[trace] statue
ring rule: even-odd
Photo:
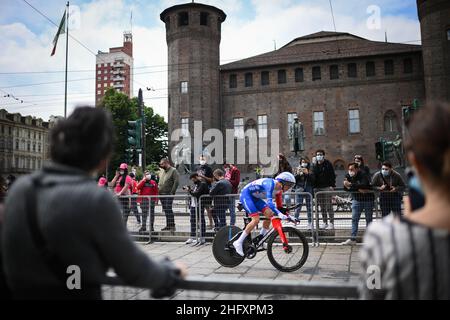
[[[304,133],[304,127],[302,123],[301,122],[300,123],[298,118],[295,118],[293,123],[289,129],[289,139],[291,151],[295,152],[296,157],[298,153],[298,152],[302,152],[305,150],[304,143],[305,136]]]
[[[404,157],[402,144],[402,140],[400,136],[401,135],[397,135],[394,141],[392,141],[396,158],[397,158],[398,162],[401,167],[404,167],[404,160],[403,162]]]

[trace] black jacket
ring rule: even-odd
[[[296,183],[295,188],[298,189],[303,188],[303,191],[308,188],[310,187],[313,188],[315,180],[314,177],[314,175],[309,165],[308,166],[306,169],[310,170],[308,174],[295,174]]]
[[[314,188],[321,188],[336,187],[336,177],[335,172],[333,166],[330,161],[329,161],[325,159],[323,163],[322,164],[316,163],[312,168],[312,172],[314,176],[315,180],[314,184]]]
[[[372,187],[370,183],[370,176],[364,171],[360,170],[353,178],[348,173],[344,178],[352,184],[350,188],[346,188],[344,185],[344,189],[352,193],[352,199],[359,201],[374,201],[375,197],[372,191]],[[369,192],[359,192],[359,190],[365,190]]]
[[[208,195],[209,195],[209,188],[208,184],[204,181],[203,180],[196,183],[194,183],[193,187],[189,192],[192,196],[196,198],[198,203],[198,201],[201,196]],[[203,205],[211,203],[211,199],[208,197],[203,197],[202,203]]]
[[[221,196],[219,197],[214,197],[214,206],[217,207],[221,207],[219,208],[224,209],[228,208],[231,197],[223,197],[226,195],[230,195],[232,191],[232,187],[231,183],[227,180],[223,179],[214,184],[210,191],[210,195],[213,196]]]

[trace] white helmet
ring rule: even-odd
[[[284,172],[280,174],[274,179],[282,183],[286,183],[290,184],[295,185],[296,181],[296,180],[293,174],[289,172]]]

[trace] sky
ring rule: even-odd
[[[385,41],[385,32],[389,42],[420,44],[420,28],[415,0],[227,0],[203,0],[198,2],[215,6],[225,11],[227,18],[222,27],[221,60],[223,64],[274,50],[298,37],[320,31],[348,32],[374,41]],[[106,51],[111,47],[122,46],[123,31],[131,29],[131,15],[134,50],[134,97],[139,88],[151,87],[152,91],[144,90],[145,103],[167,119],[167,50],[164,25],[158,17],[163,10],[173,5],[190,2],[174,0],[82,0],[69,2],[74,11],[74,18],[70,23],[70,34],[83,45],[69,37],[68,114],[78,105],[93,105],[95,101],[95,54],[99,50]],[[38,117],[48,121],[50,115],[64,115],[64,105],[65,36],[61,36],[55,56],[50,57],[53,39],[58,29],[50,20],[58,25],[65,10],[66,0],[0,0],[0,109]],[[331,12],[330,1],[334,14],[334,24]],[[4,96],[8,94],[13,95],[16,99]],[[44,17],[31,7],[40,11]]]

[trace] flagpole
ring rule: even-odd
[[[65,95],[64,114],[64,118],[67,118],[67,91],[68,71],[68,52],[69,32],[69,2],[67,2],[66,9],[66,55],[65,74]]]

